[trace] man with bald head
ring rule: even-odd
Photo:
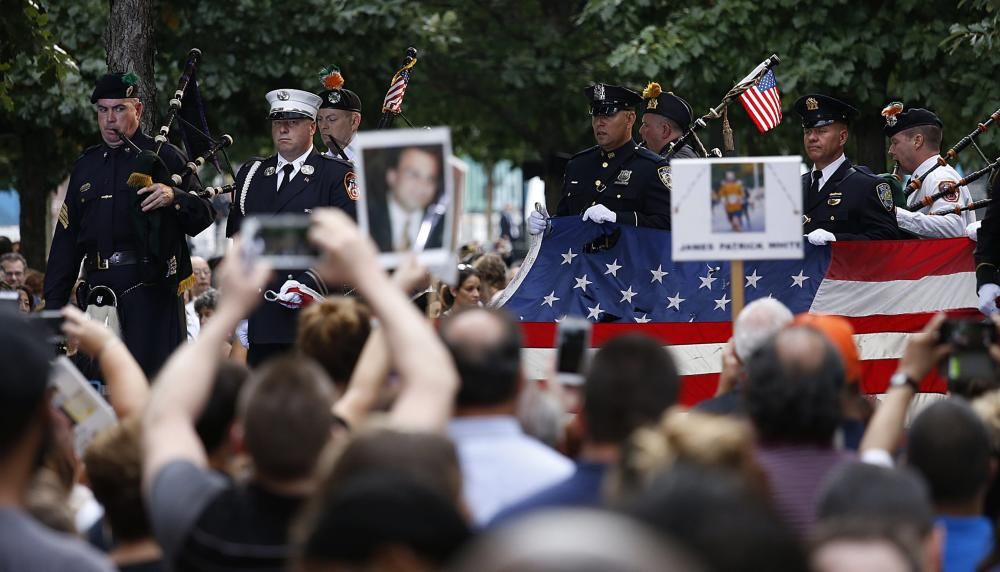
[[[744,390],[745,408],[758,436],[758,460],[768,477],[775,507],[784,521],[801,535],[809,534],[815,522],[815,510],[819,484],[830,471],[850,459],[847,454],[833,448],[833,438],[841,418],[841,389],[845,381],[844,367],[838,352],[822,333],[810,327],[794,326],[780,331],[750,356],[746,364],[747,377]]]
[[[570,476],[575,468],[569,460],[540,442],[524,434],[515,415],[516,408],[523,383],[520,367],[521,336],[519,326],[502,310],[473,308],[453,314],[442,323],[440,333],[453,358],[461,380],[455,406],[455,417],[450,424],[449,433],[457,448],[463,475],[464,496],[475,522],[480,525],[487,523],[498,511]]]

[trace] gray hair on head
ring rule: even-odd
[[[733,326],[733,340],[736,354],[741,362],[745,362],[753,352],[761,346],[779,331],[792,322],[793,314],[784,304],[774,298],[763,298],[746,305],[738,316]]]

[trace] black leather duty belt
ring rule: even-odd
[[[88,271],[102,270],[106,270],[111,267],[134,265],[138,260],[135,251],[123,251],[113,253],[106,258],[101,257],[99,253],[91,255],[89,253],[86,258],[85,267]]]

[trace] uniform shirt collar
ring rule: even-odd
[[[123,140],[119,146],[112,147],[102,140],[102,143],[105,149],[105,152],[112,151],[118,151],[132,153],[136,152],[135,146],[142,150],[151,148],[152,139],[144,134],[141,129],[137,129],[132,136],[129,137],[130,141],[135,145],[133,146]]]
[[[846,160],[846,155],[841,153],[840,157],[835,160],[821,170],[822,176],[819,183],[820,190]],[[816,171],[815,164],[812,171]]]
[[[633,140],[629,139],[621,146],[609,152],[604,151],[603,149],[599,147],[601,158],[608,158],[612,159],[628,152],[634,151],[636,144]]]
[[[913,172],[911,178],[919,178],[921,174],[929,171],[933,166],[937,164],[939,158],[938,154],[930,157],[920,164]]]
[[[344,153],[349,161],[356,162],[357,152],[354,138],[344,149]]]
[[[277,161],[276,170],[281,170],[284,165],[291,163],[293,166],[292,179],[296,175],[308,158],[314,148],[310,145],[306,152],[292,161],[286,161],[279,153],[277,156]]]

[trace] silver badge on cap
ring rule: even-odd
[[[310,165],[306,164],[301,167],[301,172],[305,175],[310,175],[314,173],[314,167]]]
[[[605,98],[605,86],[599,83],[595,85],[594,94],[594,99],[598,101],[603,101]]]
[[[329,103],[334,104],[338,103],[341,99],[341,93],[338,91],[332,91],[327,95],[327,99]]]
[[[278,91],[277,95],[277,99],[283,101],[288,101],[290,98],[289,92],[283,90],[282,91]]]

